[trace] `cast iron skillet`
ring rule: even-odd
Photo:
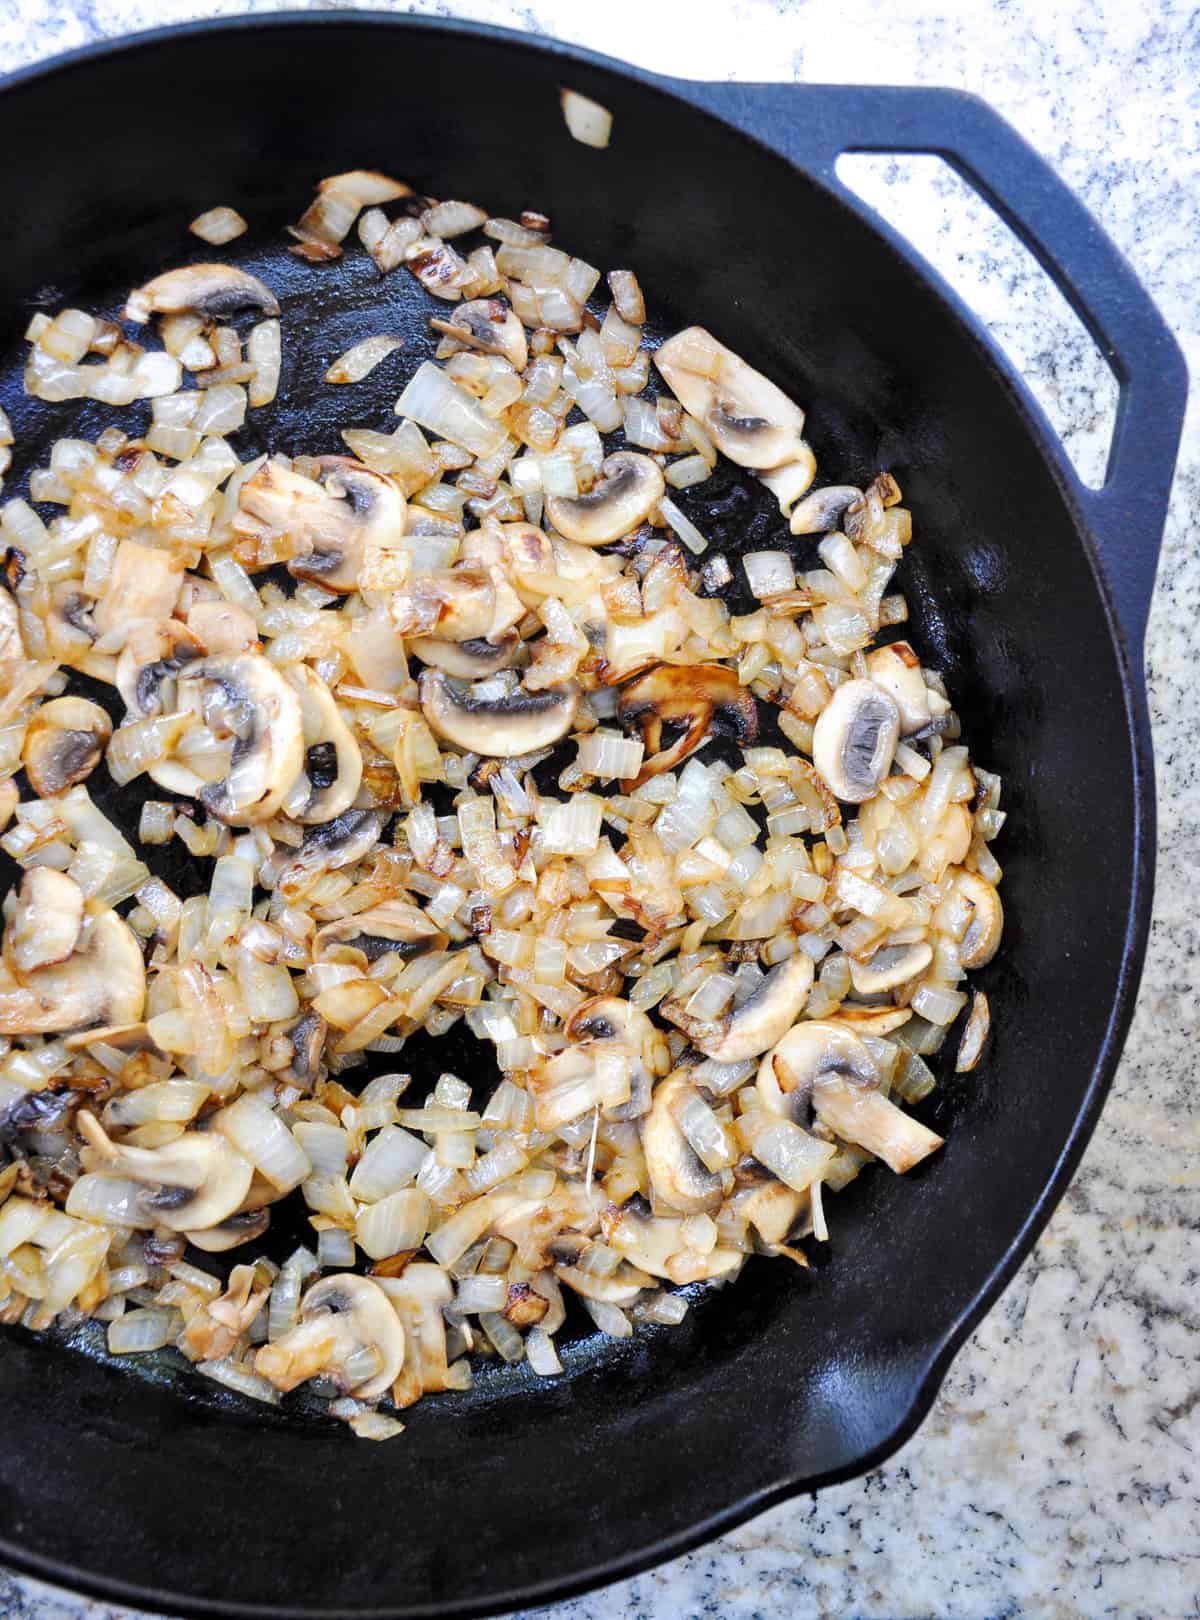
[[[1152,765],[1141,668],[1142,636],[1187,383],[1180,353],[1126,264],[1052,172],[983,104],[952,92],[666,82],[584,53],[483,28],[397,17],[312,14],[184,28],[78,54],[11,80],[0,99],[0,216],[11,223],[0,268],[6,383],[23,458],[66,431],[95,431],[93,407],[40,407],[19,397],[19,333],[35,308],[117,308],[127,287],[197,251],[183,225],[204,207],[229,202],[256,224],[235,252],[282,291],[292,369],[274,413],[257,413],[242,449],[334,450],[351,391],[313,389],[328,360],[360,334],[398,326],[423,354],[425,313],[405,275],[378,284],[361,254],[332,269],[303,266],[281,250],[279,233],[323,173],[377,165],[439,195],[480,199],[497,213],[544,206],[560,240],[601,266],[632,264],[657,300],[660,327],[680,319],[706,323],[809,406],[811,438],[826,477],[862,483],[881,465],[896,471],[920,535],[903,575],[924,656],[945,670],[981,759],[1006,778],[1006,949],[985,975],[998,1033],[979,1073],[941,1087],[926,1115],[949,1136],[946,1150],[914,1176],[867,1175],[836,1202],[831,1254],[811,1273],[754,1261],[737,1285],[699,1301],[681,1329],[572,1345],[563,1378],[484,1377],[473,1395],[422,1401],[401,1440],[375,1447],[301,1411],[263,1412],[176,1370],[136,1371],[9,1332],[0,1355],[0,1558],[50,1579],[154,1609],[203,1613],[420,1616],[478,1614],[559,1597],[670,1557],[785,1497],[860,1473],[896,1450],[925,1415],[954,1351],[1018,1265],[1064,1189],[1098,1114],[1132,1009],[1149,915],[1153,853]],[[1079,311],[1119,378],[1122,403],[1106,486],[1082,489],[1038,410],[970,316],[904,245],[837,184],[833,162],[846,149],[940,152],[1014,225]],[[718,543],[737,549],[781,537],[779,515],[732,478],[688,506]],[[557,102],[561,83],[595,97],[615,113],[612,147],[599,153],[567,138]],[[390,372],[354,391],[354,421],[385,425],[396,388]]]

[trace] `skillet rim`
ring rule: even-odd
[[[303,27],[406,29],[493,42],[625,80],[709,118],[771,158],[785,162],[840,205],[855,213],[937,294],[1007,394],[1054,480],[1090,568],[1115,653],[1129,741],[1134,823],[1129,898],[1118,983],[1087,1090],[1047,1182],[1016,1234],[973,1295],[912,1362],[907,1403],[891,1430],[851,1462],[815,1475],[785,1473],[774,1484],[741,1496],[721,1511],[632,1552],[598,1561],[587,1568],[487,1597],[405,1607],[341,1608],[220,1602],[107,1578],[0,1538],[0,1556],[11,1568],[94,1597],[181,1615],[230,1615],[265,1620],[321,1615],[323,1620],[485,1616],[571,1598],[678,1557],[786,1500],[861,1476],[893,1456],[925,1421],[955,1355],[1026,1259],[1074,1175],[1107,1098],[1132,1017],[1148,942],[1153,891],[1155,834],[1155,781],[1145,681],[1120,618],[1079,483],[1045,414],[1007,356],[970,307],[904,237],[846,188],[705,104],[701,95],[711,81],[672,79],[581,46],[466,19],[366,10],[288,11],[195,19],[99,40],[19,68],[0,79],[0,93],[99,61],[196,36]],[[809,90],[854,94],[855,86],[794,84],[798,107]],[[939,89],[934,93],[985,106],[977,96]],[[735,86],[750,95],[756,87],[749,82]]]

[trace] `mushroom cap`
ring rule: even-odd
[[[885,992],[917,976],[929,965],[933,956],[932,946],[925,942],[915,942],[907,944],[884,946],[865,961],[850,957],[850,974],[855,991],[860,995],[870,995]]]
[[[229,774],[224,780],[201,787],[197,796],[212,816],[233,825],[253,825],[268,820],[278,811],[304,764],[303,729],[299,698],[283,676],[262,653],[244,653],[239,655],[207,658],[189,668],[186,679],[203,682],[214,697],[219,691],[223,722],[235,735]],[[214,706],[205,698],[206,715]]]
[[[33,867],[25,873],[18,892],[15,910],[5,936],[5,951],[10,966],[17,979],[23,982],[35,971],[66,960],[76,948],[83,927],[85,898],[79,884],[67,874],[50,867]]]
[[[112,909],[86,911],[74,950],[63,960],[27,973],[18,989],[0,991],[0,1034],[60,1033],[99,1024],[122,1024],[140,1021],[145,999],[145,971],[141,948],[131,930]]]
[[[823,1020],[802,1020],[791,1028],[760,1061],[756,1082],[760,1099],[769,1111],[804,1125],[810,1116],[815,1086],[829,1078],[847,1078],[860,1087],[878,1087],[878,1071],[864,1042],[846,1026]]]
[[[868,653],[865,660],[869,678],[893,699],[899,713],[901,735],[907,736],[920,731],[929,724],[931,717],[929,694],[918,657],[907,641],[897,641]]]
[[[223,263],[198,263],[163,273],[129,295],[125,311],[126,318],[143,325],[152,313],[180,313],[189,311],[213,321],[224,321],[243,310],[251,310],[268,317],[279,316],[280,307],[276,297],[262,281],[244,270]]]
[[[861,498],[862,491],[854,486],[830,485],[810,493],[793,508],[790,520],[790,532],[795,535],[823,534],[836,531],[846,510],[855,501]]]
[[[98,763],[112,732],[112,722],[106,711],[94,702],[77,696],[64,696],[42,704],[34,713],[28,725],[21,757],[31,786],[41,798],[57,796],[86,779]]]
[[[629,451],[620,451],[606,457],[601,466],[601,478],[587,494],[575,497],[551,496],[546,500],[546,514],[553,527],[567,539],[586,546],[600,546],[610,544],[633,532],[649,515],[665,493],[665,481],[658,465],[648,456]]]
[[[808,996],[813,980],[813,960],[799,949],[772,968],[750,996],[715,1023],[712,1032],[692,1034],[693,1041],[707,1057],[722,1063],[736,1062],[757,1056],[779,1042],[798,1017]]]
[[[220,1224],[239,1211],[253,1179],[253,1166],[219,1132],[191,1130],[160,1148],[147,1149],[110,1141],[92,1115],[82,1109],[78,1117],[79,1127],[89,1144],[81,1153],[81,1164],[88,1171],[128,1178],[154,1189],[139,1201],[146,1225],[161,1225],[175,1231],[203,1231]]]
[[[203,657],[207,649],[192,631],[179,620],[165,618],[157,620],[142,620],[131,625],[125,644],[117,660],[116,684],[130,714],[139,717],[161,712],[163,708],[163,685]]]
[[[485,353],[503,355],[518,373],[525,369],[528,359],[527,341],[523,325],[515,313],[498,298],[465,301],[459,304],[451,317],[434,319],[430,322],[434,329]]]
[[[816,720],[813,737],[813,763],[838,799],[850,803],[861,803],[875,795],[890,770],[899,738],[900,714],[891,696],[871,680],[853,679],[839,686]]]
[[[714,718],[722,720],[742,743],[754,741],[758,727],[756,702],[750,690],[739,683],[736,671],[723,664],[672,665],[659,663],[623,687],[616,712],[622,726],[637,725],[650,752],[634,782],[636,786],[677,765],[705,742]],[[683,735],[667,749],[659,749],[662,724],[684,727]]]
[[[741,467],[770,470],[796,459],[804,424],[804,412],[778,387],[699,326],[684,329],[661,345],[655,356],[655,365],[686,410],[700,421],[718,449]]]
[[[304,824],[327,823],[340,815],[352,806],[361,785],[363,766],[360,746],[342,717],[331,692],[323,680],[304,663],[291,666],[286,674],[300,697],[306,765],[296,777],[282,805],[289,817]],[[319,773],[330,778],[320,786],[311,779]],[[333,753],[333,773],[329,777],[327,754]]]
[[[367,542],[386,544],[398,540],[405,531],[406,501],[400,486],[386,474],[375,472],[350,457],[331,455],[319,457],[316,479],[299,474],[277,459],[266,460],[240,490],[235,528],[242,533],[258,533],[261,527],[283,534],[304,550],[288,562],[289,573],[332,592],[346,594],[357,589]]]
[[[1003,906],[996,887],[975,873],[962,871],[955,880],[956,891],[974,908],[971,919],[959,945],[959,960],[963,967],[972,970],[985,966],[995,955],[1000,943],[1003,927]]]
[[[214,1253],[227,1252],[247,1242],[255,1240],[264,1235],[270,1224],[270,1210],[265,1208],[235,1213],[224,1220],[202,1231],[190,1230],[184,1234],[189,1243],[205,1252]]]
[[[386,1393],[398,1375],[405,1359],[405,1335],[400,1320],[386,1293],[368,1278],[348,1273],[326,1276],[316,1283],[305,1293],[301,1306],[301,1322],[336,1326],[337,1362],[335,1368],[324,1368],[324,1376],[337,1375],[337,1370],[355,1348],[372,1344],[378,1349],[383,1360],[383,1367],[372,1379],[345,1391],[365,1400],[373,1399]]]
[[[313,940],[313,961],[331,960],[336,946],[348,946],[362,951],[370,960],[391,951],[406,959],[445,947],[449,938],[419,907],[393,898],[364,911],[330,923],[319,929]]]
[[[520,756],[557,743],[570,730],[578,707],[579,693],[574,684],[533,693],[519,689],[508,697],[480,699],[459,695],[440,672],[425,670],[420,677],[419,689],[422,712],[435,733],[466,751],[496,758]]]
[[[707,1169],[689,1143],[678,1122],[677,1111],[697,1089],[687,1070],[678,1070],[655,1087],[649,1112],[641,1122],[640,1130],[646,1165],[656,1202],[684,1214],[702,1213],[719,1206],[723,1195],[723,1180],[719,1173]]]
[[[484,679],[511,666],[522,644],[520,636],[514,630],[508,630],[494,643],[482,638],[469,638],[460,642],[423,635],[407,640],[407,650],[424,663],[460,680]]]

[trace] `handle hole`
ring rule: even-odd
[[[1027,248],[961,176],[938,155],[843,154],[835,165],[839,179],[911,243],[977,314],[1031,390],[1056,431],[1080,481],[1092,489],[1103,488],[1120,397],[1117,380],[1079,318]]]

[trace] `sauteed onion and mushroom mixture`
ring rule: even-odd
[[[0,846],[20,871],[5,902],[0,989],[0,1320],[39,1330],[97,1318],[117,1355],[175,1346],[213,1380],[268,1403],[303,1383],[361,1435],[384,1439],[423,1392],[468,1389],[481,1356],[556,1375],[568,1297],[610,1336],[683,1319],[687,1285],[728,1285],[755,1253],[807,1263],[802,1241],[827,1239],[825,1200],[874,1160],[903,1175],[943,1145],[910,1111],[936,1084],[927,1062],[964,1012],[956,1068],[974,1067],[989,1032],[987,997],[964,986],[1000,945],[999,779],[971,763],[944,683],[903,638],[906,600],[889,588],[913,528],[894,477],[818,488],[801,407],[704,328],[686,328],[654,349],[636,274],[600,271],[553,245],[546,217],[497,218],[366,171],[327,178],[291,235],[318,277],[358,239],[382,275],[412,274],[429,295],[435,357],[406,367],[395,336],[371,335],[335,362],[322,386],[353,384],[384,363],[404,377],[393,426],[349,426],[315,455],[239,457],[229,438],[272,400],[304,325],[257,276],[222,262],[183,264],[133,291],[119,321],[69,309],[30,323],[26,389],[38,399],[149,408],[91,440],[63,437],[0,513]],[[725,459],[778,502],[780,543],[729,563],[676,502]],[[492,1077],[402,1072],[407,1041],[466,1028]],[[223,207],[193,225],[223,243],[245,224]],[[207,889],[176,891],[155,868],[206,872]],[[285,1208],[304,1241],[272,1247]],[[120,830],[96,801],[130,807]]]

